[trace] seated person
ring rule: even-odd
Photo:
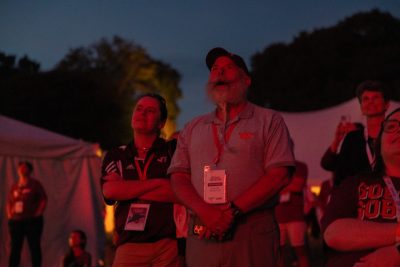
[[[69,250],[63,258],[62,263],[62,267],[91,267],[91,255],[85,249],[87,241],[86,235],[83,231],[79,230],[75,230],[70,233],[68,241],[69,241]]]

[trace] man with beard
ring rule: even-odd
[[[288,130],[281,116],[274,111],[256,106],[246,100],[246,94],[251,82],[250,74],[245,63],[241,57],[231,53],[222,48],[214,48],[207,53],[206,62],[210,72],[207,88],[209,96],[216,106],[215,112],[196,118],[188,123],[180,133],[177,148],[168,171],[171,175],[171,183],[176,196],[190,209],[191,217],[187,242],[186,258],[188,266],[277,266],[279,254],[279,229],[275,219],[274,211],[279,191],[288,184],[295,164]]]

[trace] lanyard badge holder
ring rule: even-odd
[[[130,206],[126,221],[124,230],[133,231],[144,231],[146,224],[150,207],[150,204],[146,203],[132,203]],[[149,158],[145,164],[143,170],[137,160],[135,159],[135,163],[139,178],[142,181],[147,179],[147,171],[149,167],[155,156],[154,154],[151,154]]]

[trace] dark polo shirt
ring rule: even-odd
[[[111,199],[105,199],[106,203],[110,205],[115,205],[115,219],[117,238],[117,246],[126,243],[133,243],[154,242],[166,238],[175,238],[175,226],[173,216],[173,203],[158,202],[152,201],[145,201],[137,199],[133,199],[126,201],[115,201]],[[137,152],[133,142],[127,145],[119,147],[108,152],[103,160],[102,169],[102,178],[109,173],[115,172],[120,175],[125,180],[139,180],[139,175],[136,168],[135,159]],[[147,172],[147,179],[158,178],[170,179],[167,176],[167,171],[173,152],[175,141],[167,142],[163,139],[159,138],[154,143],[147,154],[145,161],[140,163],[142,170],[144,165],[150,160],[153,153],[154,157],[150,163]],[[131,203],[150,203],[149,213],[144,231],[131,231],[124,230]],[[104,183],[102,179],[101,183],[102,187]]]

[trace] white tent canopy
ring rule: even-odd
[[[330,108],[309,112],[305,112],[289,113],[281,112],[288,127],[295,144],[295,155],[297,159],[306,163],[309,168],[309,176],[308,185],[320,185],[321,181],[330,178],[331,174],[320,167],[320,161],[323,154],[332,142],[336,128],[342,116],[347,116],[352,122],[362,122],[365,126],[365,120],[361,113],[358,100],[355,98],[351,100]],[[400,107],[400,102],[395,102],[391,101],[388,112]]]
[[[68,249],[68,238],[69,232],[75,229],[80,229],[86,232],[88,241],[87,248],[92,255],[92,262],[96,263],[98,259],[103,257],[105,240],[103,221],[103,203],[99,188],[101,158],[96,154],[100,151],[97,145],[77,140],[17,121],[0,115],[0,208],[1,212],[0,231],[0,266],[8,266],[9,245],[10,241],[5,210],[7,195],[12,183],[18,179],[17,172],[17,163],[23,160],[29,160],[33,165],[34,169],[33,176],[42,183],[48,197],[48,204],[44,214],[44,228],[42,240],[43,267],[50,267],[59,266],[62,257]],[[31,266],[27,243],[25,238],[24,249],[21,259],[21,267]]]

